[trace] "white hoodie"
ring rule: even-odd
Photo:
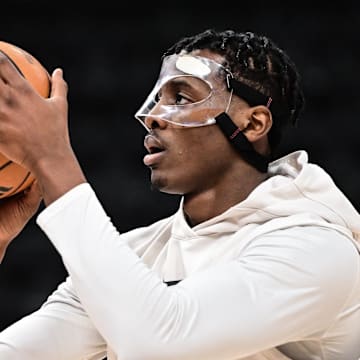
[[[309,164],[306,151],[298,151],[271,163],[269,169],[270,177],[253,191],[245,200],[216,217],[190,228],[185,220],[181,203],[179,209],[173,216],[120,235],[114,227],[89,184],[80,184],[48,207],[37,218],[38,223],[60,253],[70,276],[37,312],[14,324],[0,334],[0,359],[42,360],[101,359],[108,349],[108,359],[168,360],[172,359],[191,360],[279,359],[334,360],[357,360],[360,355],[360,258],[359,254],[360,216],[329,176],[317,165]],[[176,286],[167,286],[164,282],[181,280]]]

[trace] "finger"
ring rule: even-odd
[[[7,55],[0,51],[0,77],[3,82],[7,84],[11,84],[15,85],[23,80],[22,75],[21,77],[21,72],[18,68],[11,60]]]
[[[53,71],[52,76],[51,97],[55,97],[59,96],[62,97],[66,97],[67,95],[68,89],[67,84],[64,79],[63,76],[63,72],[61,68],[58,68]]]

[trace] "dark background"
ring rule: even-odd
[[[148,93],[157,77],[160,57],[165,49],[180,38],[213,27],[219,29],[252,30],[269,36],[285,49],[297,64],[302,75],[307,104],[306,110],[297,128],[289,132],[281,149],[283,153],[301,148],[308,150],[311,162],[317,162],[331,174],[335,181],[350,198],[356,208],[360,209],[360,168],[358,160],[359,115],[359,19],[359,5],[344,1],[326,5],[274,1],[201,3],[171,2],[126,3],[101,1],[93,4],[78,2],[13,1],[1,3],[0,40],[11,42],[30,52],[51,72],[56,66],[61,66],[69,86],[69,117],[72,142],[89,181],[96,191],[106,210],[120,231],[147,224],[161,217],[170,215],[178,206],[178,197],[154,192],[150,190],[148,169],[142,164],[144,128],[132,116]],[[38,308],[66,276],[60,257],[36,224],[34,217],[22,233],[10,246],[0,269],[0,330],[16,320]]]

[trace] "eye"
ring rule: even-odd
[[[160,92],[156,93],[154,99],[155,103],[159,103],[160,101],[164,104],[171,105],[184,105],[192,102],[190,98],[182,93],[177,91],[168,91],[166,92],[162,91],[158,91]]]
[[[195,103],[205,98],[209,95],[210,90],[209,85],[202,80],[194,78],[187,76],[181,76],[172,78],[163,84],[158,90],[154,97],[155,103],[160,103],[163,105],[176,106],[180,106]]]
[[[180,93],[177,93],[175,96],[175,105],[184,105],[189,103],[190,101],[189,99],[184,96]]]

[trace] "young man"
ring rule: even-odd
[[[61,255],[70,276],[39,310],[15,323],[0,334],[0,358],[28,360],[118,359],[191,359],[198,360],[253,359],[292,359],[357,360],[360,355],[360,260],[358,242],[360,231],[360,216],[324,170],[308,161],[306,152],[298,151],[274,160],[274,150],[278,144],[285,126],[296,122],[302,111],[304,100],[296,67],[285,53],[268,38],[253,33],[219,32],[209,30],[194,36],[182,39],[165,53],[158,82],[135,116],[149,131],[143,143],[148,152],[143,161],[151,170],[151,185],[164,192],[182,195],[178,212],[151,225],[119,234],[112,224],[83,173],[72,149],[67,127],[67,89],[60,69],[53,71],[51,99],[44,99],[37,95],[4,57],[0,57],[0,152],[31,170],[38,181],[23,197],[10,200],[1,211],[0,228],[2,256],[7,246],[37,209],[42,196],[46,207],[38,216],[37,222]]]

